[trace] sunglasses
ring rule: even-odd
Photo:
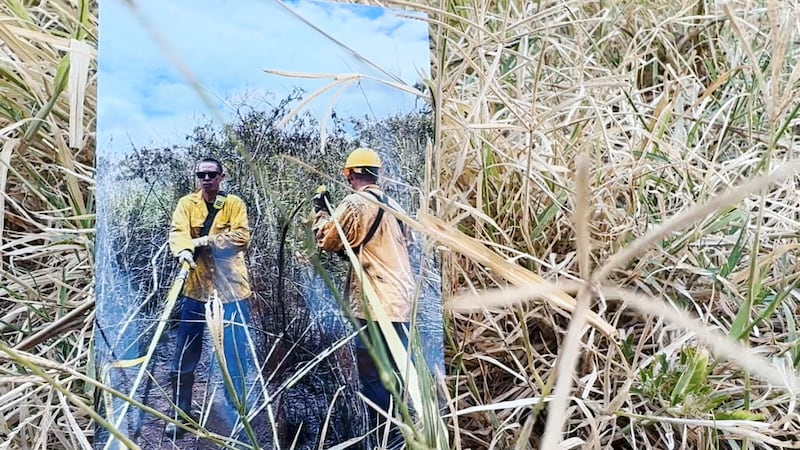
[[[213,179],[220,175],[220,172],[214,171],[211,171],[207,172],[196,172],[196,177],[199,179]]]

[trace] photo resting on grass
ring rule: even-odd
[[[97,395],[96,449],[139,448],[402,448],[407,440],[446,435],[440,423],[443,338],[439,258],[430,242],[404,222],[426,205],[426,159],[433,134],[430,104],[423,100],[430,59],[427,17],[413,12],[322,2],[146,0],[104,2],[99,21],[97,156],[96,322],[94,340],[95,377],[117,392]]]

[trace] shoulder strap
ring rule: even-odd
[[[377,230],[384,213],[384,208],[379,208],[376,218],[359,247],[354,248],[354,252],[358,254],[361,248],[370,240],[371,240]],[[374,192],[367,190],[366,192],[372,195],[375,199],[386,207],[391,208],[384,193],[380,195]],[[402,233],[405,234],[405,224],[398,220],[397,221]]]
[[[375,199],[387,207],[396,210],[396,208],[393,208],[389,203],[387,198],[385,194],[379,195],[371,191],[365,191],[370,193]],[[401,220],[397,219],[397,222],[400,228],[402,233],[405,234],[405,224]],[[382,207],[380,211],[383,211]]]
[[[225,198],[227,194],[224,192],[219,192],[216,197],[212,207],[209,207],[208,202],[205,202],[208,209],[208,214],[205,220],[202,228],[199,234],[199,237],[206,236],[210,230],[210,228],[217,213],[224,206]]]
[[[383,208],[379,208],[378,212],[373,222],[366,235],[362,241],[357,247],[353,248],[354,253],[358,254],[363,247],[372,239],[378,228],[382,219],[384,212]],[[366,191],[374,196],[380,203],[385,203],[384,199],[376,193],[370,191]]]
[[[380,207],[373,222],[366,235],[360,244],[352,249],[355,254],[358,255],[367,242],[371,240],[378,228],[384,214],[384,209]],[[349,297],[351,287],[350,282],[353,269],[351,264],[349,263],[343,291],[343,297],[346,301]],[[383,203],[382,199],[375,193],[367,191],[374,196]]]
[[[213,207],[210,207],[208,202],[204,202],[208,210],[207,216],[204,222],[198,237],[202,237],[207,235],[210,230],[212,224],[219,210],[223,207],[225,199],[226,194],[224,192],[220,192],[217,196],[213,205]],[[195,258],[200,254],[199,250],[197,247],[195,250]]]

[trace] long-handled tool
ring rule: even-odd
[[[139,358],[131,360],[121,360],[111,363],[112,367],[132,367],[139,364],[140,368],[131,387],[129,395],[130,397],[134,396],[146,372],[146,370],[159,342],[174,307],[182,291],[186,279],[191,269],[188,263],[184,262],[168,293],[165,306],[159,319],[158,324],[152,340],[145,355]],[[114,423],[114,427],[118,429],[121,425],[124,418],[128,410],[129,404],[125,403],[122,408],[117,419]],[[112,435],[106,443],[103,450],[109,450],[114,439]]]

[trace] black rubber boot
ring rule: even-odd
[[[192,394],[192,390],[194,379],[194,374],[190,373],[177,376],[172,376],[170,380],[173,401],[180,410],[185,414],[190,416],[195,420],[195,416],[191,414]],[[187,432],[173,423],[166,423],[165,432],[168,436],[178,438]],[[182,423],[186,424],[190,422],[178,413],[176,409],[173,418]]]

